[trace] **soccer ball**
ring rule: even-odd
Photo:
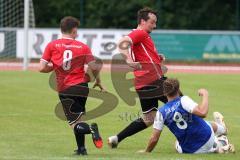
[[[228,136],[222,135],[220,136],[219,136],[215,138],[215,143],[217,144],[216,148],[217,146],[217,152],[220,153],[233,153],[235,152],[234,145],[229,143],[229,141],[227,137]]]
[[[222,135],[217,137],[216,138],[217,141],[216,142],[218,147],[222,147],[227,146],[229,145],[229,141],[227,137],[228,136]]]

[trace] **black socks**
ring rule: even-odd
[[[76,124],[74,128],[74,132],[78,148],[78,150],[81,148],[85,147],[85,134],[89,134],[91,133],[90,128],[88,124],[84,122],[79,122],[81,123]]]
[[[138,118],[140,119],[137,119],[131,123],[123,130],[117,135],[118,139],[118,143],[119,142],[121,141],[127,137],[131,136],[147,128],[147,127],[142,118]]]

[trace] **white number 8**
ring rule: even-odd
[[[62,66],[65,71],[69,70],[71,67],[72,53],[72,51],[70,50],[65,50],[63,54],[63,66]]]
[[[181,114],[182,113],[176,112],[175,113],[173,119],[176,123],[176,124],[179,129],[186,129],[187,127],[187,123],[183,118]]]

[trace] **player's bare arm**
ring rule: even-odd
[[[105,87],[101,84],[100,72],[101,68],[102,65],[97,63],[96,61],[92,61],[88,63],[89,72],[88,73],[90,72],[91,75],[93,75],[93,77],[95,80],[95,85],[94,83],[93,88],[98,87],[99,87],[101,91],[106,91]]]
[[[168,69],[166,65],[164,65],[164,63],[166,59],[165,55],[161,53],[159,53],[159,56],[161,60],[161,64],[162,62],[161,67],[163,75],[167,73],[168,71]]]
[[[41,59],[39,65],[39,72],[45,73],[49,73],[49,72],[53,71],[53,67],[52,63],[47,62]]]
[[[121,38],[118,44],[118,49],[119,51],[123,56],[127,64],[131,67],[135,69],[141,69],[141,66],[139,62],[134,62],[130,56],[129,49],[131,47],[132,43],[131,39],[127,36],[123,36],[125,37]]]
[[[147,148],[144,150],[137,151],[140,153],[149,152],[150,152],[154,149],[157,144],[161,134],[161,131],[154,128],[154,129],[150,138],[148,144]]]
[[[202,98],[202,100],[200,104],[194,108],[192,113],[200,117],[205,118],[207,116],[208,112],[208,107],[209,109],[208,104],[208,91],[205,89],[199,89],[198,92],[199,96],[203,97]]]

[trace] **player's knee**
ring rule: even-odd
[[[149,126],[153,124],[155,118],[156,112],[150,112],[143,115],[143,120],[146,125]]]
[[[84,122],[79,122],[81,123],[77,123],[74,127],[74,131],[75,133],[84,134],[89,134],[91,132],[90,129],[89,125],[88,124]]]
[[[152,121],[144,121],[144,122],[148,128],[150,126],[154,123]]]

